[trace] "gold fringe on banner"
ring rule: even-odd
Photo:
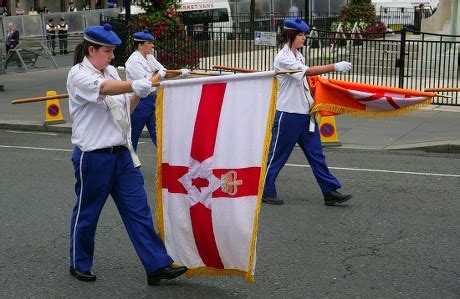
[[[267,121],[263,151],[260,174],[258,191],[258,195],[256,209],[254,217],[253,229],[250,252],[249,262],[248,267],[247,274],[245,278],[248,283],[254,283],[254,276],[252,275],[252,271],[254,267],[254,263],[256,247],[257,235],[259,223],[259,218],[262,200],[263,191],[265,180],[266,171],[267,163],[272,135],[272,127],[276,109],[277,91],[278,83],[276,77],[273,78],[271,97],[268,116]]]
[[[159,87],[161,88],[157,88],[156,109],[155,115],[156,119],[157,152],[156,175],[156,212],[155,212],[157,231],[163,241],[165,240],[164,232],[163,219],[162,191],[162,142],[163,112],[163,105],[164,87]]]
[[[216,276],[239,276],[245,278],[248,283],[253,283],[254,279],[253,275],[250,275],[250,279],[248,281],[248,277],[247,272],[241,270],[233,269],[217,269],[206,267],[199,267],[197,268],[193,268],[188,270],[185,274],[188,278],[191,278],[199,275]]]
[[[367,110],[361,110],[340,106],[332,104],[317,104],[312,108],[311,113],[314,117],[318,118],[320,112],[322,111],[354,116],[360,117],[381,118],[397,116],[403,115],[415,110],[425,107],[431,104],[432,98],[428,98],[420,103],[415,104],[405,107],[389,111]]]

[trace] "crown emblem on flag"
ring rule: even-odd
[[[236,171],[232,170],[221,176],[221,188],[222,192],[229,194],[231,196],[236,195],[238,186],[243,184],[243,180],[237,180],[237,175]]]

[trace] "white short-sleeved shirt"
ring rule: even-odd
[[[126,139],[119,125],[114,118],[104,101],[106,95],[100,95],[100,85],[106,80],[121,80],[115,68],[110,65],[105,69],[103,73],[93,67],[86,56],[82,62],[73,66],[69,72],[67,82],[67,88],[69,96],[69,107],[70,115],[73,121],[71,142],[83,151],[91,151],[97,149],[126,144]],[[126,108],[126,101],[130,99],[123,94],[121,95],[111,96],[116,102],[123,116],[129,120],[129,114]]]
[[[306,82],[305,73],[308,68],[305,64],[304,56],[298,51],[294,54],[286,43],[283,47],[278,53],[274,61],[274,70],[302,70],[302,72],[291,74],[287,74],[277,75],[279,85],[278,87],[277,110],[290,113],[308,114],[314,102],[308,86]]]
[[[125,63],[126,77],[127,80],[147,79],[151,79],[154,72],[161,70],[167,70],[161,63],[160,64],[152,54],[148,54],[146,59],[139,51],[134,51]],[[152,87],[151,92],[155,91],[157,87]]]

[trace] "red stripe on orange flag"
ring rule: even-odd
[[[395,109],[397,109],[401,108],[401,107],[397,105],[395,101],[394,101],[392,97],[388,96],[387,95],[386,99],[391,106]]]

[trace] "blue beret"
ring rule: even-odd
[[[284,20],[283,27],[284,29],[297,30],[303,32],[308,32],[310,29],[308,25],[302,20],[298,18],[289,18]]]
[[[146,29],[140,32],[133,33],[134,41],[142,41],[155,42],[156,39],[155,38],[149,31],[150,30]]]
[[[90,42],[101,45],[106,46],[117,46],[121,44],[121,40],[116,33],[112,31],[112,26],[107,23],[102,26],[91,26],[87,28],[84,32],[84,39]]]

